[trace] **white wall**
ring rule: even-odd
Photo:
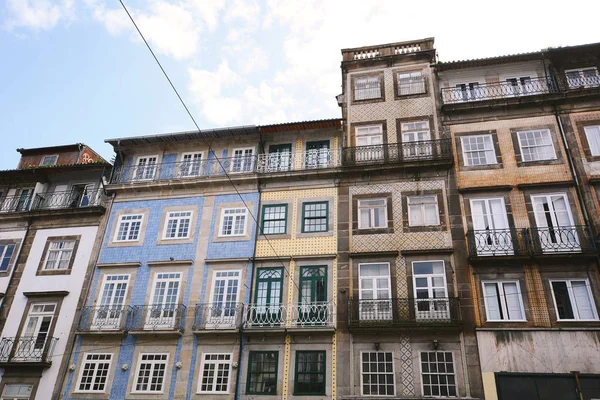
[[[24,235],[25,237],[26,230],[16,230],[18,231],[0,232],[0,240],[16,240],[16,239],[20,240],[20,245],[14,250],[18,254],[23,243]],[[10,278],[10,274],[15,266],[16,262],[16,255],[15,258],[15,262],[11,266],[9,270],[9,275],[5,277],[0,277],[0,293],[6,293],[8,285]]]
[[[485,67],[469,68],[445,71],[439,74],[440,83],[440,87],[444,87],[447,82],[450,87],[454,87],[458,84],[462,84],[472,82],[478,82],[483,85],[486,81],[486,78],[501,78],[504,80],[510,77],[515,78],[525,76],[529,76],[533,78],[544,75],[544,69],[541,62],[536,61],[534,62],[514,63],[499,65],[493,65]]]

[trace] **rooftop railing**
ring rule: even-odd
[[[51,363],[54,349],[59,338],[48,337],[41,335],[30,337],[3,337],[0,341],[0,362],[5,363],[15,362],[42,363]]]

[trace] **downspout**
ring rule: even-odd
[[[115,194],[113,193],[107,210],[105,213],[106,218],[103,224],[98,250],[96,252],[93,262],[92,270],[90,272],[87,287],[85,288],[82,307],[85,306],[97,267],[97,263],[102,249],[102,246],[108,225],[108,220],[111,214],[114,202]],[[59,386],[56,392],[55,400],[59,400],[62,394],[64,383],[68,370],[69,362],[66,362],[63,369],[59,374],[59,378],[57,382]],[[76,336],[74,336],[71,342],[70,349],[69,347],[67,360],[71,359],[76,342]],[[74,322],[75,323],[79,320],[76,318]]]

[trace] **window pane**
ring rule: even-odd
[[[559,319],[574,319],[573,309],[572,306],[567,287],[567,282],[563,281],[554,281],[552,283],[553,293],[555,298],[557,309]]]

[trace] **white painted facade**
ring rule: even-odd
[[[15,248],[15,252],[18,254],[23,244],[23,241],[27,230],[16,230],[14,231],[0,232],[0,240],[20,240],[19,245]],[[10,276],[14,268],[17,260],[15,256],[15,261],[9,266],[8,275],[6,276],[0,276],[0,293],[6,294],[10,280]]]

